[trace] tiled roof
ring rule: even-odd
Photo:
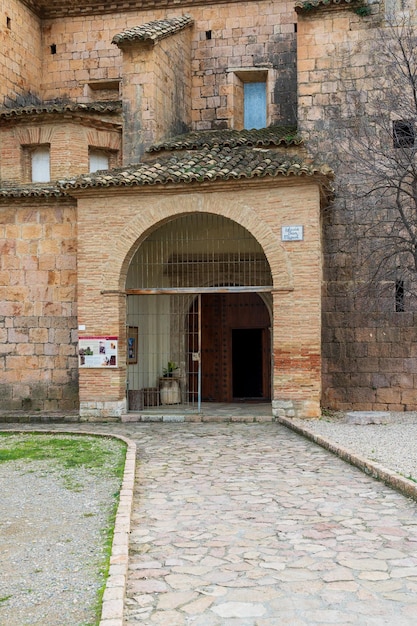
[[[0,119],[29,115],[47,113],[45,114],[72,112],[109,114],[118,113],[122,111],[122,105],[120,101],[106,101],[102,102],[82,103],[49,103],[35,104],[21,107],[9,108],[0,108]]]
[[[184,29],[193,24],[193,20],[190,15],[186,15],[167,19],[163,19],[149,22],[140,26],[129,28],[118,34],[113,37],[112,42],[117,45],[146,40],[154,42],[158,41]]]
[[[308,14],[308,12],[312,10],[326,7],[330,8],[332,7],[339,6],[343,7],[345,4],[349,7],[356,6],[361,3],[361,0],[296,0],[294,7],[297,13],[301,13]]]
[[[0,187],[0,198],[38,198],[42,197],[46,198],[51,197],[57,197],[67,195],[63,191],[55,185],[39,184],[27,184],[29,185],[9,186]]]
[[[296,127],[283,127],[273,126],[268,128],[236,131],[227,129],[211,131],[193,132],[177,136],[158,143],[153,145],[149,148],[149,152],[154,152],[164,150],[198,149],[205,147],[213,147],[217,145],[233,147],[242,146],[260,146],[297,145],[302,144],[302,139],[297,133]]]
[[[330,178],[333,174],[327,166],[315,164],[296,156],[290,156],[279,151],[244,146],[237,148],[215,146],[168,155],[163,155],[158,159],[108,171],[102,171],[59,182],[59,185],[63,190],[80,189],[85,188],[118,186],[122,187],[180,183],[203,182],[207,181],[287,176],[310,176],[319,175]]]

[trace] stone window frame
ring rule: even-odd
[[[266,95],[266,128],[271,124],[271,110],[273,86],[272,77],[272,68],[263,66],[264,67],[230,68],[227,70],[229,75],[229,83],[231,83],[231,88],[230,92],[232,117],[231,122],[231,128],[237,130],[241,130],[245,129],[244,122],[244,84],[257,82],[261,83],[265,83]]]

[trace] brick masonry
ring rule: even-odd
[[[319,411],[321,387],[320,347],[321,304],[320,205],[319,189],[314,182],[293,182],[271,180],[260,183],[223,184],[219,190],[213,183],[206,192],[197,185],[169,189],[109,190],[102,194],[80,192],[78,203],[78,320],[85,328],[85,335],[105,334],[120,336],[120,354],[125,354],[125,297],[123,293],[130,259],[147,233],[174,216],[196,211],[214,213],[233,219],[249,230],[263,248],[271,267],[274,285],[274,385],[273,398],[287,400],[299,415],[317,415]],[[120,401],[125,395],[125,367],[115,370],[80,370],[80,403],[85,411],[104,407],[90,406],[89,401],[109,403],[106,410]],[[306,238],[298,242],[281,242],[281,226],[296,223],[304,224]],[[96,226],[110,218],[111,213],[112,229],[101,229]],[[117,216],[111,210],[113,196],[117,202]]]
[[[8,120],[3,120],[0,124],[0,180],[5,184],[29,183],[31,179],[29,162],[28,157],[25,163],[25,151],[38,145],[48,145],[50,149],[50,173],[52,181],[89,172],[89,148],[93,147],[110,151],[116,155],[114,165],[118,164],[121,158],[121,139],[120,122],[110,119],[101,121],[101,126],[106,120],[108,128],[96,128],[97,121],[91,117],[78,118],[74,115],[71,121],[60,116],[44,115],[43,123],[39,125],[39,120],[34,120],[32,115],[13,124]]]

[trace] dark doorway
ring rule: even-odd
[[[190,395],[196,393],[197,385],[198,362],[192,362],[192,355],[197,352],[196,341],[201,340],[201,398],[203,402],[229,402],[246,400],[251,398],[266,401],[270,400],[270,379],[271,375],[270,360],[270,318],[266,305],[257,293],[216,293],[201,295],[201,339],[197,333],[197,317],[191,315],[191,308],[188,318],[188,350],[190,355],[188,385]],[[193,312],[198,310],[197,299],[193,306]]]
[[[262,342],[263,329],[232,329],[232,371],[233,399],[248,399],[263,398],[263,340]]]

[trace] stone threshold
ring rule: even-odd
[[[212,414],[214,415],[196,414],[155,414],[130,413],[120,416],[123,423],[183,423],[187,422],[194,423],[206,423],[210,422],[229,423],[257,423],[274,422],[278,419],[270,415],[236,415],[230,414],[226,415]]]

